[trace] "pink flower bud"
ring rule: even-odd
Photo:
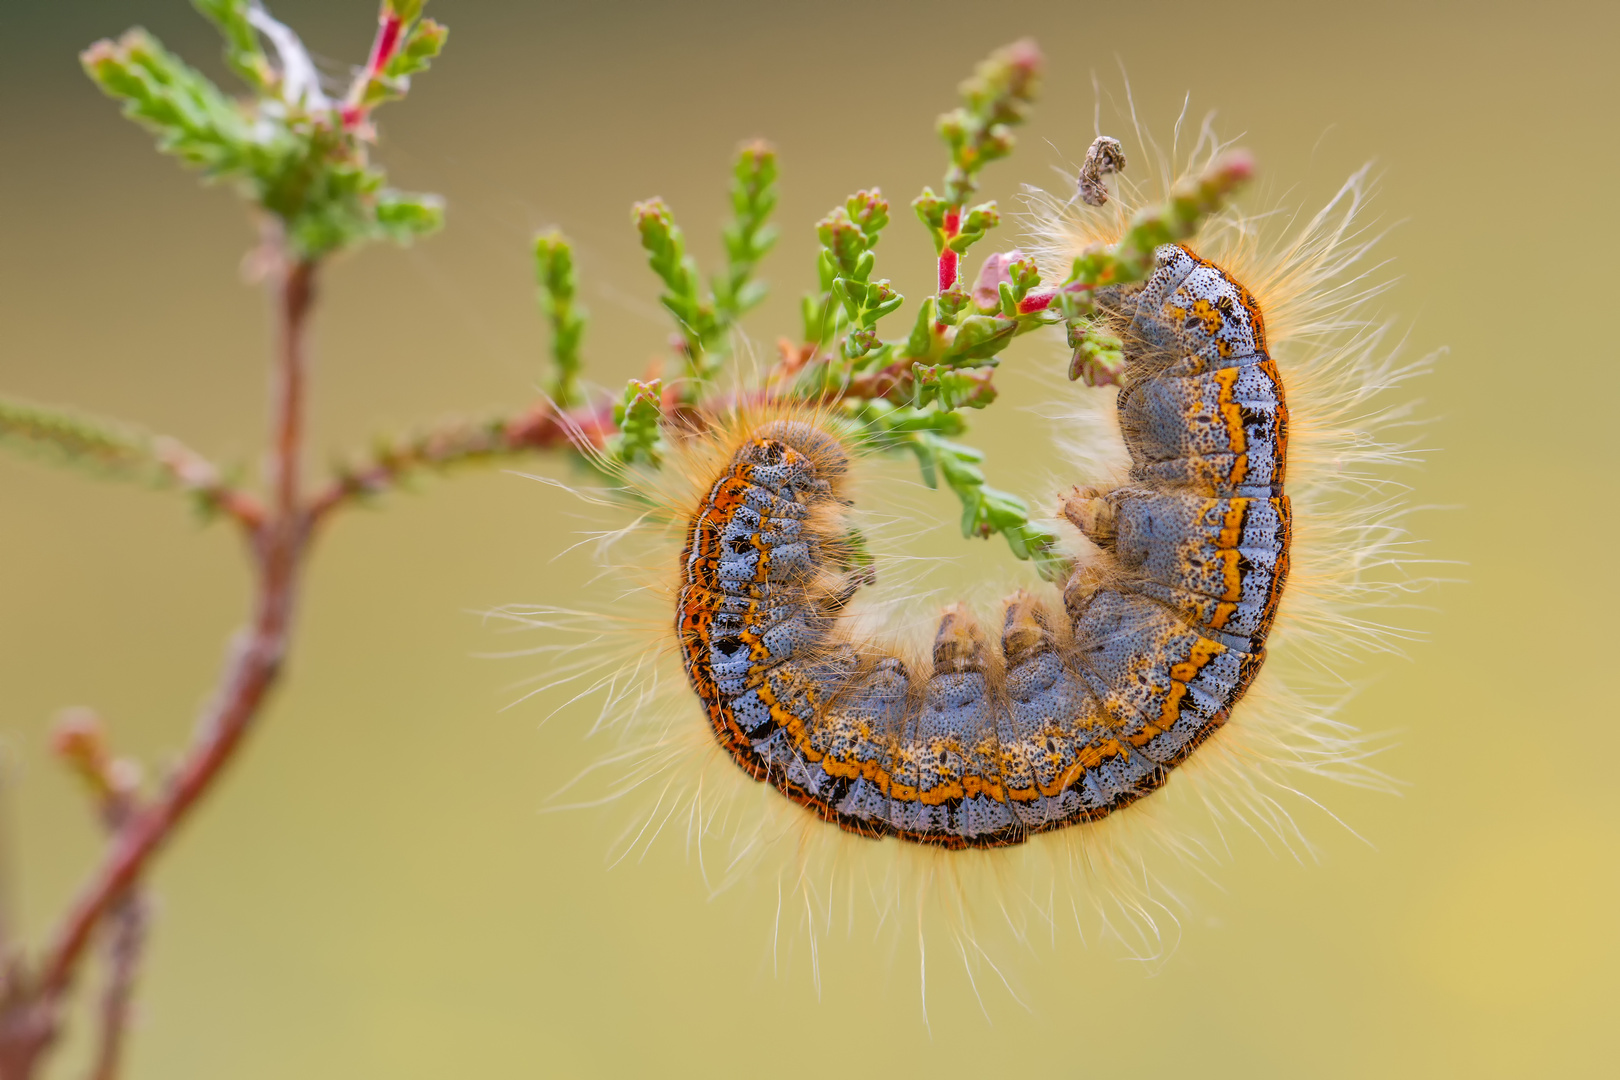
[[[1019,314],[1031,314],[1048,309],[1057,294],[1057,289],[1049,287],[1033,289],[1018,304],[1017,310]]]
[[[946,248],[938,258],[938,290],[943,293],[955,287],[959,276],[960,255],[952,249]]]
[[[999,285],[1004,282],[1012,284],[1008,267],[1016,261],[1025,257],[1017,248],[1009,251],[993,253],[984,262],[972,291],[973,302],[980,310],[989,311],[999,308],[1000,302]]]

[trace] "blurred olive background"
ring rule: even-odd
[[[1378,159],[1392,293],[1412,354],[1452,350],[1420,387],[1433,454],[1410,474],[1426,556],[1459,561],[1421,611],[1393,615],[1428,639],[1358,669],[1347,720],[1396,737],[1382,765],[1408,785],[1400,796],[1312,787],[1368,844],[1321,815],[1301,818],[1318,851],[1302,863],[1238,834],[1213,886],[1182,874],[1188,910],[1170,961],[1144,969],[1105,946],[1038,947],[1013,965],[1027,1009],[987,987],[985,1017],[946,947],[935,955],[925,1027],[912,963],[841,937],[825,950],[819,1000],[803,957],[772,973],[773,886],[709,896],[678,838],[665,838],[644,862],[606,867],[624,809],[541,815],[542,800],[605,749],[583,735],[591,712],[553,697],[503,710],[539,662],[478,658],[505,645],[475,613],[509,601],[579,602],[579,574],[548,563],[578,526],[568,497],[501,471],[468,472],[339,520],[315,557],[288,680],[231,776],[160,863],[132,1077],[771,1075],[909,1072],[1253,1076],[1600,1075],[1620,999],[1620,804],[1613,681],[1615,304],[1616,12],[1611,4],[575,4],[433,0],[451,45],[405,104],[383,109],[381,154],[399,185],[448,197],[448,230],[409,252],[373,247],[330,268],[321,297],[312,461],[435,416],[512,408],[530,399],[545,356],[526,246],[534,229],[560,224],[580,245],[593,377],[608,385],[640,371],[668,333],[628,217],[632,200],[662,193],[713,267],[731,148],[761,134],[781,148],[783,241],[764,268],[776,291],[747,325],[761,351],[797,327],[796,296],[812,282],[814,220],[855,187],[881,184],[898,208],[879,258],[905,293],[926,292],[930,252],[904,204],[944,168],[931,123],[988,46],[1033,33],[1050,59],[1042,102],[1014,160],[991,167],[987,192],[1008,207],[1020,181],[1060,186],[1093,135],[1093,73],[1117,104],[1127,72],[1140,114],[1162,137],[1186,95],[1256,153],[1265,180],[1249,203],[1318,206],[1362,160]],[[125,417],[251,468],[262,428],[265,306],[238,271],[253,236],[236,198],[182,173],[78,73],[77,50],[137,22],[221,80],[218,40],[182,1],[6,3],[0,18],[0,392]],[[102,710],[120,746],[160,772],[185,739],[247,598],[243,558],[228,528],[200,529],[179,501],[0,458],[0,796],[7,896],[20,935],[37,942],[99,851],[85,799],[44,750],[48,718],[70,703]],[[1038,497],[1044,469],[1020,417],[1053,383],[1014,374],[1063,361],[1033,342],[1011,354],[1007,396],[977,430],[998,482]],[[273,7],[337,73],[363,58],[375,14],[370,0],[286,0]],[[964,550],[944,494],[939,529],[917,547],[1024,580],[1001,544]],[[83,1015],[54,1075],[75,1075],[89,1024]]]

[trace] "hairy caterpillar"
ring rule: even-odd
[[[776,421],[753,430],[712,484],[687,529],[676,615],[683,664],[719,741],[745,771],[847,831],[953,848],[1015,845],[1033,833],[1098,819],[1151,792],[1227,717],[1256,674],[1287,575],[1291,509],[1283,490],[1288,422],[1282,382],[1268,353],[1259,305],[1242,285],[1183,246],[1165,245],[1147,282],[1110,291],[1100,300],[1126,344],[1125,386],[1117,407],[1132,463],[1130,484],[1110,490],[1078,489],[1064,502],[1064,515],[1104,550],[1102,559],[1078,568],[1063,590],[1061,615],[1027,592],[1007,602],[997,653],[963,607],[948,608],[938,628],[930,672],[912,672],[895,652],[841,634],[838,617],[867,575],[840,547],[848,528],[839,491],[848,461],[834,433],[809,421]]]
[[[663,467],[616,471],[644,508],[632,523],[598,532],[597,562],[623,587],[609,609],[510,611],[523,625],[568,631],[549,686],[576,679],[603,699],[599,726],[617,730],[621,746],[566,786],[571,806],[636,796],[647,801],[622,838],[621,858],[677,825],[711,887],[724,888],[777,857],[777,890],[800,896],[814,959],[819,933],[857,892],[871,897],[880,925],[922,924],[924,908],[944,917],[963,955],[989,958],[977,936],[994,910],[1021,940],[1068,920],[1097,927],[1141,957],[1164,952],[1163,921],[1183,905],[1156,855],[1194,864],[1222,857],[1228,825],[1241,824],[1295,852],[1312,848],[1291,811],[1318,804],[1299,784],[1310,775],[1387,788],[1370,759],[1377,748],[1336,717],[1347,654],[1393,647],[1386,611],[1413,587],[1398,488],[1384,474],[1409,455],[1385,433],[1404,423],[1406,405],[1381,396],[1424,365],[1399,362],[1364,309],[1381,288],[1366,277],[1365,170],[1296,230],[1266,237],[1272,221],[1230,213],[1214,219],[1184,245],[1161,249],[1153,280],[1105,295],[1111,329],[1131,345],[1124,388],[1043,394],[1041,410],[1069,467],[1053,475],[1080,569],[1063,596],[1019,592],[982,631],[965,602],[951,605],[932,642],[916,638],[919,561],[896,575],[894,523],[936,514],[935,495],[911,504],[835,407],[738,393],[697,427],[668,426]],[[1151,194],[1125,182],[1104,208],[1031,190],[1024,247],[1055,280],[1079,252],[1116,242]],[[1177,657],[1113,682],[1078,663],[1075,616],[1153,612],[1146,640]],[[1014,694],[1034,702],[1047,675],[1044,721],[1061,730],[1005,766],[1000,721],[1012,731]],[[819,722],[855,702],[867,711],[842,727],[858,738],[810,747],[847,775],[830,772],[790,748],[836,730]],[[1195,173],[1222,150],[1207,129],[1182,169]],[[1037,798],[995,800],[985,778],[1024,789]],[[849,833],[904,838],[901,845],[850,841]],[[1163,164],[1155,188],[1170,189],[1176,171]],[[1177,782],[1142,800],[1175,767]],[[1156,728],[1174,694],[1175,723]],[[870,766],[850,750],[865,740]]]

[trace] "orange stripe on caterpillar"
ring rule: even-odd
[[[945,848],[1005,846],[1042,831],[1100,818],[1163,786],[1170,771],[1225,721],[1258,670],[1287,574],[1291,510],[1284,490],[1287,412],[1281,379],[1267,352],[1260,306],[1243,286],[1182,246],[1166,245],[1145,283],[1103,291],[1098,300],[1125,344],[1124,386],[1117,405],[1131,468],[1128,483],[1114,490],[1075,490],[1063,513],[1101,549],[1096,564],[1081,567],[1064,589],[1062,609],[1022,593],[1005,606],[998,658],[967,611],[951,607],[941,620],[929,671],[911,671],[892,650],[850,636],[839,613],[863,580],[846,551],[846,454],[836,435],[814,421],[774,421],[751,430],[691,508],[675,615],[683,664],[722,745],[745,770],[826,819],[864,836],[890,835]]]

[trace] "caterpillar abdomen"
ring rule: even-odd
[[[1101,551],[1065,584],[1061,610],[1023,592],[1008,600],[997,648],[989,644],[969,613],[953,606],[942,617],[928,671],[913,671],[893,652],[850,636],[838,613],[868,577],[851,552],[842,488],[849,461],[836,436],[807,421],[776,421],[753,430],[710,486],[689,525],[676,618],[684,666],[720,743],[749,774],[848,830],[952,848],[1006,846],[1041,831],[1100,818],[1150,793],[1224,721],[1257,673],[1287,575],[1291,512],[1284,490],[1288,412],[1256,300],[1225,272],[1178,246],[1166,245],[1148,281],[1098,296],[1125,343],[1124,385],[1117,406],[1132,465],[1128,484],[1111,490],[1075,489],[1063,512]]]

